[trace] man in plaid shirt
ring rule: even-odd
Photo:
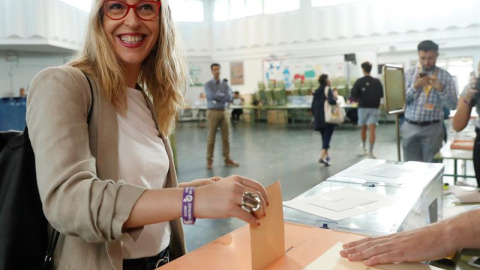
[[[405,75],[406,91],[406,102],[405,121],[401,127],[402,143],[405,161],[414,161],[433,162],[433,156],[440,150],[445,133],[442,124],[444,114],[442,108],[455,109],[457,102],[457,86],[451,75],[447,71],[435,66],[438,55],[438,45],[430,40],[426,40],[418,43],[418,51],[420,67],[414,67],[407,71]]]

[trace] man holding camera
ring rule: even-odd
[[[445,133],[442,125],[443,117],[443,108],[446,107],[451,110],[456,108],[457,100],[457,87],[451,75],[446,71],[436,66],[439,46],[431,40],[426,40],[418,43],[418,53],[420,66],[412,68],[406,72],[405,77],[406,89],[406,102],[405,121],[401,127],[402,143],[405,161],[414,161],[433,162],[434,155],[440,150]]]

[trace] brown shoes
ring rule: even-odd
[[[226,159],[228,160],[225,160],[225,167],[239,167],[239,163],[237,163],[230,159]],[[207,168],[208,170],[212,170],[213,166],[213,162],[207,162]]]
[[[228,167],[238,167],[239,165],[239,163],[237,163],[230,159],[226,159],[228,160],[225,160],[225,166]]]

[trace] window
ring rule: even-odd
[[[452,58],[448,59],[447,66],[447,71],[453,76],[457,78],[458,88],[460,94],[462,92],[464,87],[469,83],[470,77],[470,73],[474,71],[474,67],[473,58],[471,57],[463,57],[461,58]]]
[[[172,15],[173,20],[177,22],[200,22],[204,21],[204,11],[203,0],[176,0],[168,2],[171,9]]]
[[[243,18],[249,16],[260,15],[264,13],[269,14],[291,11],[296,10],[300,8],[300,0],[214,0],[214,21],[224,21],[232,19]]]
[[[337,5],[346,4],[360,1],[358,0],[311,0],[311,3],[312,7],[321,7]]]
[[[245,10],[245,14],[246,16],[250,16],[259,15],[263,13],[263,1],[261,0],[247,0],[245,1],[246,5]]]
[[[300,0],[264,0],[264,10],[265,14],[271,14],[290,11],[296,10],[300,8]]]
[[[246,9],[245,1],[241,0],[231,0],[229,4],[229,19],[234,19],[241,18],[245,17],[245,7]]]
[[[90,12],[91,5],[91,1],[87,1],[69,0],[61,0],[61,1],[73,6],[86,12]]]
[[[214,20],[217,21],[225,21],[229,20],[229,0],[215,0],[214,3]]]

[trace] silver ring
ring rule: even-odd
[[[241,206],[242,204],[242,209],[250,213],[258,211],[260,209],[261,203],[260,197],[258,195],[247,191],[248,192],[244,192],[242,197],[242,201]]]

